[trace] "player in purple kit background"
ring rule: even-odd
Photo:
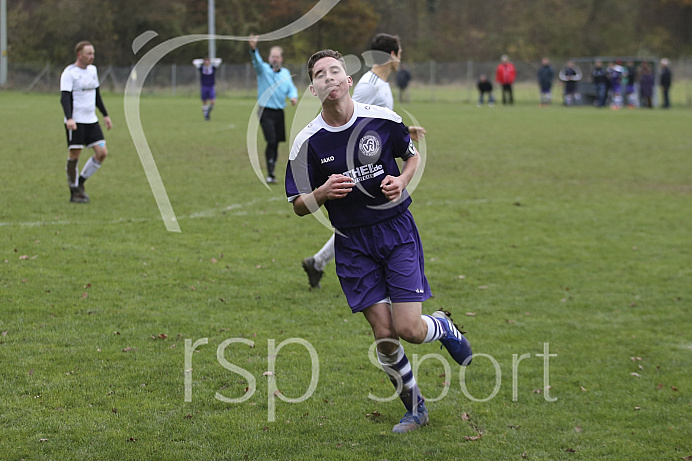
[[[370,325],[377,343],[377,359],[394,385],[407,411],[403,419],[393,428],[393,432],[407,432],[428,424],[428,413],[400,339],[416,344],[440,341],[459,365],[468,365],[473,357],[470,344],[454,324],[448,312],[440,310],[430,315],[422,315],[422,303],[432,295],[424,270],[424,256],[419,234],[412,216],[408,209],[411,199],[406,189],[420,162],[418,153],[401,118],[389,109],[355,102],[348,91],[354,83],[339,52],[324,50],[314,54],[308,61],[311,93],[321,99],[322,112],[297,135],[291,150],[285,179],[286,193],[296,214],[303,216],[316,212],[324,205],[336,230],[335,249],[337,274],[352,312],[362,312]],[[399,170],[396,158],[403,159],[403,171]]]
[[[219,58],[210,59],[208,56],[203,59],[197,59],[193,60],[193,65],[199,70],[200,74],[202,108],[204,119],[208,121],[210,119],[210,115],[215,105],[215,78],[216,70],[220,65],[222,60]]]

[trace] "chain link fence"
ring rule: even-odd
[[[476,84],[481,73],[486,75],[493,82],[497,61],[469,61],[462,62],[446,62],[404,63],[412,77],[410,88],[413,101],[445,101],[465,103],[475,103],[477,96]],[[154,67],[147,77],[142,94],[163,94],[185,96],[197,95],[199,91],[199,71],[191,64],[162,64]],[[28,63],[9,63],[6,89],[18,91],[59,92],[59,79],[63,69],[48,64]],[[250,62],[243,64],[223,64],[217,69],[216,86],[217,94],[221,97],[226,94],[243,95],[254,97],[256,93],[256,78]],[[671,91],[674,105],[692,107],[692,57],[683,57],[671,61],[673,80]],[[516,85],[522,97],[538,101],[536,74],[541,62],[513,62],[517,74]],[[122,94],[132,68],[126,67],[116,67],[99,64],[99,75],[103,90]],[[294,81],[301,93],[309,84],[305,65],[285,64],[294,76]],[[554,94],[562,93],[557,75],[568,59],[553,59],[551,63],[556,72]],[[590,84],[591,65],[580,58],[578,62],[584,75],[581,84]],[[353,75],[355,82],[368,69],[362,69]],[[389,79],[395,88],[395,78]],[[495,84],[495,92],[499,93],[499,86]]]

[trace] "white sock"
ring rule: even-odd
[[[429,343],[435,341],[439,339],[444,335],[445,331],[442,320],[436,318],[429,315],[421,315],[421,318],[426,322],[428,329],[423,343]]]
[[[330,238],[325,244],[314,256],[315,263],[314,264],[316,270],[323,271],[328,262],[335,258],[334,245],[335,237],[333,233]]]
[[[87,179],[91,176],[100,168],[101,164],[92,155],[89,159],[84,166],[80,175],[85,179]]]

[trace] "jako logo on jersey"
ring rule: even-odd
[[[379,154],[380,150],[380,141],[378,137],[373,135],[368,134],[362,137],[359,143],[359,149],[362,154],[369,157],[375,156]]]
[[[334,161],[335,157],[334,156],[331,156],[321,159],[321,164],[325,164],[325,163]]]

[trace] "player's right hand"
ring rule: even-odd
[[[353,188],[355,184],[350,177],[340,174],[335,174],[330,176],[323,186],[325,189],[327,200],[330,200],[344,198]]]

